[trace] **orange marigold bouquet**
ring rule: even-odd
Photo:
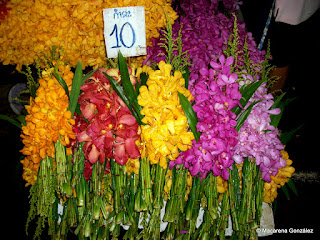
[[[21,69],[22,65],[34,63],[36,59],[41,57],[41,53],[48,50],[52,45],[56,45],[65,49],[64,56],[70,60],[69,64],[74,67],[77,65],[78,59],[82,61],[83,66],[101,66],[105,61],[106,55],[104,38],[103,33],[103,9],[108,8],[132,6],[144,6],[146,13],[146,36],[148,45],[152,45],[152,38],[158,38],[159,34],[158,30],[165,26],[166,22],[165,13],[167,13],[172,24],[177,17],[177,15],[171,6],[171,1],[163,0],[65,0],[55,0],[51,1],[45,0],[26,0],[24,1],[12,0],[7,3],[7,7],[11,9],[5,19],[2,19],[0,14],[0,60],[4,65],[11,64],[17,64],[17,69]],[[143,57],[139,57],[135,60],[142,62]]]

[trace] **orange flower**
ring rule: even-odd
[[[24,170],[23,174],[23,178],[27,181],[27,185],[35,183],[40,161],[47,156],[55,158],[55,152],[54,143],[59,139],[64,146],[68,146],[70,143],[70,139],[76,139],[71,126],[74,125],[74,121],[71,117],[71,113],[68,109],[68,98],[63,88],[53,75],[52,73],[54,69],[51,68],[41,73],[43,78],[38,80],[40,85],[36,93],[36,99],[30,99],[30,105],[26,106],[28,114],[25,119],[27,125],[22,127],[22,132],[21,136],[24,147],[21,151],[26,156],[24,160],[21,161]],[[70,91],[73,77],[73,74],[70,69],[70,66],[60,62],[58,67],[59,73],[65,81]]]
[[[103,13],[102,9],[109,8],[131,6],[145,6],[145,11],[146,33],[147,45],[151,46],[153,37],[159,37],[159,29],[165,27],[166,21],[165,13],[167,13],[171,23],[178,17],[171,6],[171,1],[165,0],[62,0],[42,0],[38,1],[30,0],[22,1],[9,1],[7,6],[11,9],[8,16],[4,19],[1,19],[0,38],[0,60],[4,65],[11,64],[17,64],[17,69],[21,69],[22,65],[34,63],[34,60],[42,56],[42,52],[55,45],[64,49],[64,55],[66,59],[70,59],[71,66],[76,66],[79,59],[83,63],[83,67],[88,66],[102,66],[105,62],[106,53],[105,49]],[[136,59],[140,64],[144,57],[140,57]]]

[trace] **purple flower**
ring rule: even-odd
[[[273,102],[272,94],[266,94],[265,83],[260,86],[245,108],[255,101],[260,100],[253,108],[248,118],[241,128],[239,134],[234,128],[236,124],[236,115],[230,110],[238,105],[241,98],[239,87],[259,80],[259,73],[253,77],[247,71],[243,71],[241,67],[245,66],[243,53],[239,53],[236,66],[233,57],[225,57],[222,53],[227,47],[230,36],[233,32],[234,17],[230,19],[218,11],[218,0],[199,0],[196,5],[192,0],[181,1],[177,10],[180,17],[172,27],[173,37],[176,38],[181,27],[183,51],[188,51],[192,65],[190,66],[189,89],[195,98],[193,107],[198,117],[197,130],[202,133],[198,143],[193,142],[193,147],[186,152],[182,152],[175,162],[170,162],[169,166],[172,167],[176,164],[182,164],[189,169],[192,175],[200,174],[204,178],[209,171],[213,171],[214,175],[220,175],[227,180],[229,176],[229,169],[234,161],[240,164],[246,156],[258,164],[262,173],[262,178],[269,182],[270,176],[276,174],[280,166],[284,165],[280,152],[283,147],[278,138],[278,131],[270,123],[270,115],[280,114],[280,109],[271,109]],[[265,52],[258,50],[251,33],[246,32],[244,23],[238,20],[239,48],[243,48],[246,41],[251,64],[257,73],[261,70],[259,65],[264,59]],[[163,33],[160,31],[161,37],[153,40],[153,46],[147,48],[148,55],[143,64],[150,64],[164,59],[165,48],[159,47],[158,43],[163,42]],[[223,0],[225,7],[232,13],[236,11],[239,3],[232,0]],[[239,80],[236,72],[241,72]],[[185,14],[179,14],[180,8]]]
[[[281,150],[285,148],[279,139],[278,130],[271,125],[270,115],[275,115],[280,113],[280,109],[270,109],[273,105],[273,98],[271,94],[266,94],[267,90],[264,83],[258,89],[246,107],[252,102],[258,100],[262,100],[255,105],[240,130],[238,139],[238,143],[235,147],[235,150],[233,160],[238,164],[242,163],[245,157],[249,157],[249,161],[255,161],[256,165],[259,165],[262,172],[262,178],[267,182],[271,181],[270,175],[275,176],[280,168],[286,166],[286,161],[282,159]]]
[[[170,167],[176,164],[183,164],[187,168],[194,177],[199,174],[203,179],[210,170],[216,176],[220,175],[225,179],[229,179],[229,170],[234,160],[232,159],[234,147],[237,143],[238,132],[233,128],[237,125],[235,120],[236,116],[231,110],[233,107],[238,105],[241,95],[239,92],[239,84],[235,82],[237,75],[230,72],[230,67],[233,62],[233,58],[226,58],[222,54],[219,58],[221,64],[214,69],[201,68],[199,72],[199,77],[194,90],[195,103],[193,107],[198,117],[198,121],[197,130],[202,133],[198,142],[193,141],[193,145],[191,149],[180,154],[176,162],[170,163]],[[218,84],[219,76],[228,76],[232,81],[228,80],[222,84]],[[225,73],[222,75],[222,70]]]

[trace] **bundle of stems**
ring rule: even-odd
[[[80,143],[74,148],[73,161],[72,175],[72,179],[71,184],[73,189],[74,188],[79,184],[80,180],[83,175],[84,167],[84,161],[85,159],[83,151],[83,147],[84,143]]]
[[[114,238],[120,234],[120,224],[128,225],[132,225],[134,221],[133,214],[134,208],[134,204],[131,203],[133,196],[132,192],[130,192],[130,179],[126,174],[124,166],[118,165],[112,158],[110,161],[112,181],[113,198],[114,204],[114,216],[112,220],[110,231],[111,231]]]
[[[204,181],[202,182],[201,178],[197,176],[193,178],[193,182],[191,191],[190,192],[186,207],[186,218],[185,218],[188,222],[188,229],[189,227],[188,233],[184,234],[184,238],[182,239],[191,239],[194,234],[196,230],[196,224],[200,209],[200,205],[201,199],[203,193]]]
[[[92,216],[94,220],[98,220],[100,217],[100,209],[102,210],[102,214],[103,213],[105,209],[101,207],[102,190],[102,186],[104,171],[104,164],[100,164],[99,162],[96,162],[93,166],[91,181],[92,193],[93,198],[92,201],[93,201],[92,208]]]
[[[242,171],[242,187],[240,193],[240,185],[239,174],[237,178],[236,174],[237,170],[236,166],[231,177],[230,175],[229,183],[230,203],[231,214],[233,223],[233,233],[231,239],[257,239],[257,234],[256,229],[259,227],[262,207],[263,193],[263,181],[261,177],[261,173],[258,167],[255,163],[254,159],[250,161],[247,157],[243,162]],[[230,183],[233,182],[234,184]]]
[[[37,212],[39,216],[49,216],[49,212],[51,204],[53,204],[55,200],[55,191],[54,187],[56,186],[56,182],[55,175],[53,169],[53,161],[51,157],[46,156],[46,158],[42,159],[40,165],[40,167],[37,180],[37,191],[38,197],[37,208]]]
[[[182,166],[183,165],[177,165],[179,166],[174,166],[172,169],[172,185],[170,193],[170,198],[167,203],[166,208],[166,212],[164,216],[163,221],[171,222],[178,221],[179,215],[183,213],[184,213],[185,204],[185,200],[184,199],[187,187],[187,169]]]
[[[167,170],[168,169],[164,169],[158,164],[153,165],[153,167],[155,171],[153,183],[153,196],[154,201],[153,204],[153,208],[159,209],[163,207],[163,190],[165,181],[165,177]]]
[[[212,174],[214,173],[210,172],[206,178],[206,182],[203,184],[205,185],[204,189],[204,193],[206,197],[207,201],[207,211],[209,214],[211,218],[211,220],[215,220],[218,216],[218,202],[217,183],[217,177]]]
[[[161,221],[160,214],[161,209],[163,206],[163,190],[165,181],[165,177],[167,169],[163,169],[159,164],[155,164],[151,166],[150,179],[152,178],[152,185],[153,183],[151,190],[153,202],[152,207],[150,212],[149,210],[150,216],[149,221],[147,227],[141,231],[137,238],[138,239],[142,237],[144,238],[142,239],[160,239],[160,225]],[[148,177],[144,179],[149,179],[149,177]]]
[[[145,205],[146,205],[147,210],[151,212],[152,210],[153,197],[152,194],[152,187],[150,169],[150,163],[149,163],[147,158],[146,157],[141,159],[140,166],[141,167],[139,173],[140,173],[141,189],[141,194],[142,198],[140,204]]]
[[[88,191],[86,191],[87,186],[85,186],[89,183],[87,183],[83,174],[84,168],[84,163],[85,159],[83,151],[83,143],[80,143],[78,147],[74,149],[73,169],[72,186],[75,190],[76,195],[77,199],[77,204],[80,217],[84,216],[83,215],[84,210],[85,206],[85,199],[87,193],[88,195]]]
[[[229,197],[227,192],[228,191],[224,192],[223,197],[221,204],[220,216],[218,219],[217,223],[219,234],[219,238],[220,240],[224,240],[226,239],[225,234],[225,230],[227,227],[230,214],[230,204]]]
[[[35,239],[40,237],[46,220],[50,218],[50,223],[56,224],[57,219],[53,219],[53,215],[57,215],[52,212],[52,205],[53,207],[56,200],[56,196],[55,192],[57,187],[56,172],[54,171],[53,160],[51,157],[46,156],[45,158],[41,160],[39,169],[37,177],[37,181],[35,185],[31,187],[29,196],[30,200],[30,208],[26,225],[26,233],[28,234],[29,223],[38,215],[39,217],[34,238]]]
[[[181,230],[185,228],[185,211],[186,205],[185,196],[187,188],[187,169],[181,165],[177,165],[172,168],[172,184],[170,193],[170,197],[166,205],[165,214],[163,220],[169,222],[163,236],[164,239],[174,239],[179,236]]]
[[[65,148],[60,141],[59,139],[55,144],[55,158],[57,166],[57,170],[58,186],[57,192],[62,196],[65,195],[68,197],[70,197],[72,193],[71,182],[67,180],[69,179],[71,173],[68,168],[67,164],[67,160]],[[71,163],[71,159],[68,159],[68,165],[72,164]]]
[[[201,225],[198,229],[196,234],[194,235],[198,236],[197,239],[209,239],[210,235],[215,235],[215,234],[217,227],[215,219],[217,219],[218,215],[218,203],[217,182],[217,177],[212,174],[212,172],[210,172],[205,179],[204,181],[203,179],[204,188],[203,188],[206,199],[206,207],[204,211],[203,221]]]

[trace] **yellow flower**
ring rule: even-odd
[[[295,170],[291,165],[292,165],[292,160],[290,160],[287,151],[283,150],[281,150],[282,158],[283,158],[287,161],[287,165],[279,170],[278,174],[275,176],[271,176],[272,181],[269,183],[264,183],[264,192],[263,201],[267,203],[272,203],[277,196],[278,195],[277,190],[279,188],[283,186],[291,177]]]
[[[217,178],[217,192],[222,194],[223,193],[226,191],[227,191],[228,184],[226,180],[225,180],[219,175]]]
[[[140,79],[141,72],[142,73],[147,73],[145,74],[149,75],[149,72],[152,71],[153,71],[151,67],[147,65],[143,65],[142,67],[137,67],[137,64],[135,63],[131,65],[133,73],[133,74],[136,78]]]
[[[129,158],[125,166],[125,171],[129,176],[132,172],[137,175],[139,174],[140,165],[139,158],[135,159],[131,159]]]
[[[179,155],[179,151],[185,151],[191,147],[194,136],[188,129],[188,123],[180,103],[178,92],[183,94],[191,101],[193,98],[190,91],[185,88],[185,82],[180,71],[175,71],[173,77],[171,74],[172,66],[162,61],[159,64],[159,70],[154,71],[147,68],[138,69],[136,74],[139,74],[144,71],[147,71],[149,75],[147,82],[147,86],[142,86],[140,89],[140,94],[138,97],[138,102],[143,108],[140,113],[145,117],[141,120],[148,125],[141,125],[141,143],[143,146],[141,154],[141,157],[148,157],[148,160],[153,164],[159,163],[161,167],[166,168],[167,166],[167,158],[173,162]]]

